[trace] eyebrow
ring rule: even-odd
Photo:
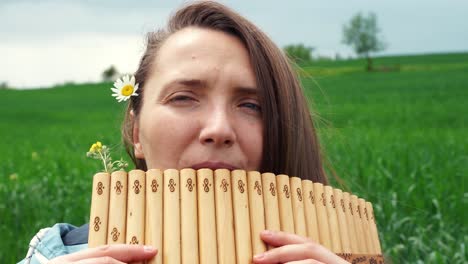
[[[185,86],[200,87],[205,85],[206,83],[203,81],[199,79],[186,79],[180,78],[172,81],[168,84],[169,86],[175,84],[181,84]]]
[[[235,92],[240,94],[253,95],[259,95],[259,91],[258,89],[254,87],[250,87],[236,86],[235,88]]]
[[[175,85],[181,85],[190,87],[195,88],[199,88],[206,87],[206,81],[200,79],[186,78],[178,78],[176,79],[171,81],[165,85],[164,84],[163,90],[166,90]],[[235,92],[237,93],[253,95],[258,95],[259,93],[258,89],[254,87],[246,86],[235,86]]]
[[[192,79],[182,78],[178,78],[176,79],[171,81],[163,86],[163,91],[164,91],[175,85],[180,85],[187,86],[195,88],[199,88],[205,86],[206,83],[203,81],[199,79]]]

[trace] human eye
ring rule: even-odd
[[[177,95],[172,97],[168,100],[171,102],[182,102],[186,101],[195,100],[189,96],[185,95]]]
[[[244,108],[250,111],[257,112],[255,113],[259,113],[261,112],[261,108],[259,104],[255,102],[244,102],[240,104],[240,107]]]
[[[172,104],[178,106],[178,105],[182,106],[186,105],[190,105],[195,102],[196,102],[196,98],[193,94],[182,92],[177,92],[179,93],[175,93],[168,98],[167,102],[170,104]]]

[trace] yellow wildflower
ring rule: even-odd
[[[89,152],[94,153],[101,152],[102,150],[102,143],[98,141],[99,142],[97,142],[93,144],[92,145],[89,151]]]
[[[14,174],[9,175],[9,179],[12,181],[14,181],[18,179],[18,174],[16,173],[12,173]]]
[[[110,155],[110,148],[98,141],[92,145],[89,150],[86,154],[86,156],[95,159],[101,160],[103,164],[105,172],[109,172],[110,173],[112,172],[116,169],[114,168],[123,169],[129,165],[122,159],[116,161],[112,161],[112,159]]]

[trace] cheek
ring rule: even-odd
[[[178,122],[175,122],[174,118],[170,117],[162,111],[154,110],[141,117],[141,135],[144,140],[144,146],[151,148],[153,148],[155,144],[163,144],[169,140],[171,140],[170,136],[173,134],[172,131],[177,131],[177,129],[174,125]]]
[[[151,115],[147,115],[143,121],[146,126],[141,128],[141,135],[140,135],[146,160],[149,167],[160,167],[167,168],[176,166],[179,160],[181,155],[184,151],[186,146],[188,146],[193,138],[190,132],[195,130],[193,121],[182,116],[175,116],[165,112],[154,111]]]
[[[248,157],[248,169],[255,170],[260,170],[261,162],[263,154],[263,132],[262,125],[257,123],[258,124],[250,125],[248,129],[241,131],[242,139],[241,139],[245,148],[245,152]]]

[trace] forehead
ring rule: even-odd
[[[247,56],[247,52],[242,42],[236,37],[221,31],[210,29],[194,27],[189,27],[182,29],[168,37],[161,47],[159,53],[159,58],[164,59],[164,54],[169,54],[173,51],[177,51],[180,55],[190,55],[197,51],[200,53],[209,53],[213,52],[224,51],[227,56],[235,52],[242,50]]]
[[[241,73],[245,75],[248,71],[252,72],[249,55],[243,43],[236,37],[223,32],[210,29],[206,29],[193,27],[188,27],[173,34],[164,42],[160,48],[156,57],[154,67],[157,72],[167,72],[175,69],[182,70],[186,67],[193,71],[198,69],[202,70],[207,65],[232,67],[236,66]],[[193,67],[197,65],[201,67]]]

